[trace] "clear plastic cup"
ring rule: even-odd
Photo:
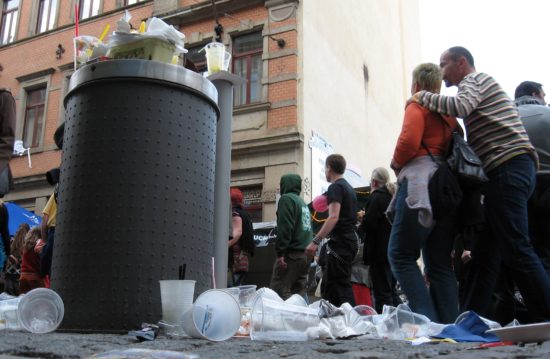
[[[25,294],[21,299],[18,306],[18,311],[19,321],[22,327],[26,330],[33,333],[48,333],[56,330],[63,319],[64,313],[64,305],[60,296],[52,290],[45,288],[36,288]]]
[[[11,330],[18,330],[22,329],[21,325],[19,321],[18,312],[18,306],[20,301],[23,297],[18,297],[14,298],[0,301],[0,330],[4,329]]]
[[[279,340],[286,341],[304,341],[308,340],[308,329],[317,327],[320,323],[320,319],[318,310],[306,307],[298,306],[275,300],[264,298],[260,296],[254,303],[251,314],[250,333],[251,340],[262,340],[275,341]]]
[[[162,321],[168,324],[176,324],[182,322],[183,314],[193,305],[193,300],[195,284],[195,280],[160,280],[161,301],[162,309]]]
[[[213,289],[202,293],[191,307],[184,315],[182,325],[185,332],[192,337],[206,339],[213,341],[223,341],[232,337],[237,331],[240,325],[241,315],[239,304],[235,298],[226,291]]]
[[[230,287],[232,288],[228,288],[220,289],[220,290],[224,291],[230,294],[234,297],[237,302],[239,302],[240,289],[237,287]]]
[[[240,289],[239,299],[239,303],[241,307],[252,307],[253,304],[256,296],[256,292],[257,286],[255,285],[244,285],[236,287]]]
[[[230,53],[226,51],[225,51],[224,55],[224,59],[222,69],[224,71],[228,71],[231,58],[232,57]]]
[[[225,50],[225,46],[221,43],[217,42],[211,42],[205,46],[207,65],[208,73],[211,74],[221,71],[224,65]]]

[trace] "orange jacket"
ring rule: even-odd
[[[434,156],[440,155],[444,154],[448,147],[451,139],[451,129],[457,128],[458,124],[457,120],[453,117],[440,115],[425,108],[414,102],[407,105],[405,111],[404,119],[401,132],[397,142],[393,157],[393,163],[397,168],[401,168],[414,158],[421,156],[428,155],[428,151],[420,144],[424,142]],[[449,124],[450,128],[442,122],[442,118]]]

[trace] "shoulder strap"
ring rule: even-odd
[[[435,163],[439,164],[427,146],[423,141],[421,141],[421,145],[425,148],[428,153],[430,157]]]

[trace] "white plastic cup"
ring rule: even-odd
[[[242,285],[240,286],[236,287],[240,289],[239,299],[239,303],[241,307],[252,307],[253,304],[256,296],[256,292],[257,286],[255,285]]]
[[[18,315],[21,326],[26,330],[33,333],[48,333],[56,330],[63,319],[64,313],[64,305],[62,299],[55,291],[45,288],[36,288],[25,294],[21,299],[18,306]]]
[[[16,297],[16,298],[5,300],[0,301],[0,330],[4,329],[11,330],[18,330],[22,329],[21,325],[19,321],[18,312],[18,306],[20,301],[23,297]]]
[[[262,340],[275,341],[279,340],[290,341],[304,341],[308,340],[307,329],[317,327],[320,323],[320,319],[318,310],[306,307],[298,306],[275,300],[264,298],[260,296],[256,300],[251,311],[250,336],[252,340]]]
[[[195,284],[195,280],[160,280],[161,301],[162,309],[162,321],[168,324],[176,324],[182,322],[183,314],[193,305],[193,300]]]
[[[213,289],[205,292],[200,295],[190,309],[185,312],[183,319],[182,326],[187,335],[196,338],[207,339],[213,341],[223,341],[229,339],[236,333],[239,328],[241,319],[241,314],[238,301],[232,295],[225,291]]]

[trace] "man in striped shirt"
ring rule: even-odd
[[[487,222],[490,233],[482,239],[472,254],[472,270],[463,309],[472,310],[483,316],[490,316],[491,296],[495,287],[501,262],[512,270],[513,277],[519,287],[533,321],[550,321],[550,280],[532,247],[528,232],[527,201],[533,191],[535,184],[535,173],[538,160],[534,148],[530,142],[514,104],[501,87],[491,76],[476,71],[471,53],[463,47],[453,47],[441,54],[440,65],[446,87],[458,86],[457,96],[447,96],[421,91],[415,94],[412,100],[435,112],[463,118],[469,143],[482,161],[489,180],[488,184],[483,188]]]

